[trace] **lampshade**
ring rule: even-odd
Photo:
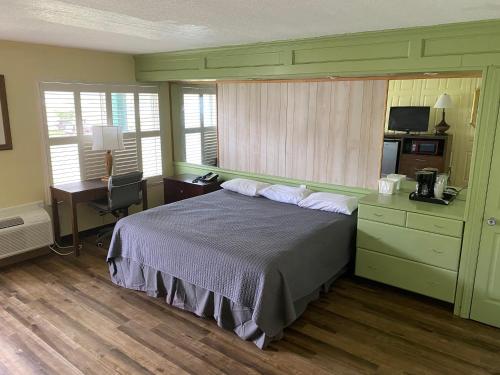
[[[92,129],[93,137],[93,141],[92,150],[96,151],[99,150],[119,150],[124,148],[123,139],[121,128],[113,126],[94,126]]]
[[[451,97],[448,94],[444,93],[440,95],[434,106],[434,108],[443,109],[447,108],[451,108],[453,105]]]

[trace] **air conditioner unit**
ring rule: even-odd
[[[42,202],[36,202],[19,206],[0,209],[0,259],[35,249],[42,248],[53,243],[53,235],[51,221],[48,213],[44,210]]]

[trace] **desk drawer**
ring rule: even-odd
[[[409,212],[407,215],[407,222],[406,224],[408,228],[411,228],[425,231],[435,233],[461,238],[462,236],[463,222],[461,221],[425,215],[414,213]]]
[[[401,226],[405,226],[406,220],[406,212],[397,210],[379,207],[360,204],[358,210],[358,217],[364,219],[390,224]]]
[[[358,221],[357,242],[357,246],[363,248],[398,257],[434,266],[445,268],[457,272],[461,246],[461,239],[457,238],[424,232],[412,229],[399,227],[361,219]]]
[[[457,277],[457,273],[449,270],[421,264],[387,255],[381,254],[364,249],[358,248],[356,259],[356,275],[391,285],[438,299],[453,303],[454,301]]]

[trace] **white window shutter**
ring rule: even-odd
[[[114,152],[114,174],[124,174],[130,172],[137,171],[140,169],[138,159],[137,140],[135,134],[124,134],[124,150],[119,150]],[[159,156],[161,160],[161,149]]]
[[[105,151],[92,151],[92,141],[84,141],[83,147],[83,151],[84,155],[83,159],[85,171],[84,178],[85,180],[92,179],[100,178],[106,175],[105,164]]]
[[[75,103],[74,98],[74,93],[70,91],[45,91],[44,96],[46,120],[46,124],[49,138],[75,136],[77,136]]]
[[[159,105],[159,99],[157,93],[139,93],[139,105],[140,127],[141,132],[150,131],[160,131]]]
[[[182,108],[184,132],[184,143],[185,159],[187,163],[210,165],[217,166],[218,145],[217,136],[217,118],[216,97],[213,88],[194,87],[190,86],[183,89],[183,104]]]
[[[217,119],[216,98],[216,94],[203,94],[203,158],[203,164],[217,166],[218,141],[217,143]]]
[[[142,157],[142,161],[144,177],[148,177],[157,176],[162,174],[161,144],[159,135],[154,137],[143,137],[141,140]]]
[[[149,86],[103,85],[44,83],[42,87],[46,129],[48,137],[49,167],[51,184],[57,184],[76,181],[83,179],[96,179],[105,175],[104,151],[92,151],[92,126],[118,126],[122,128],[125,148],[114,152],[114,174],[121,174],[142,169],[146,177],[162,176],[162,163],[158,87]]]
[[[141,152],[142,170],[145,177],[149,177],[162,175],[162,167],[161,148],[159,106],[159,98],[157,93],[138,93],[139,121],[139,128],[142,135],[140,148]]]
[[[108,126],[108,121],[106,103],[106,92],[81,92],[80,96],[81,116],[83,135],[92,135],[92,126]]]
[[[217,132],[216,128],[205,129],[203,133],[203,164],[208,165],[217,166],[218,148]]]
[[[81,180],[80,170],[79,155],[78,144],[74,143],[70,144],[50,145],[50,151],[52,178],[54,184],[73,182]]]
[[[83,164],[84,175],[83,177],[85,180],[99,178],[105,176],[105,168],[104,159],[105,151],[93,151],[91,138],[93,126],[108,126],[108,121],[106,99],[106,92],[80,92],[80,106],[82,130],[84,137],[81,138],[83,157],[81,161]]]

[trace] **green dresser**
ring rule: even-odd
[[[454,302],[461,248],[464,223],[465,201],[457,199],[448,206],[435,205],[428,203],[409,201],[407,191],[392,195],[372,194],[360,199],[358,217],[356,267],[356,275],[398,287],[452,303]]]

